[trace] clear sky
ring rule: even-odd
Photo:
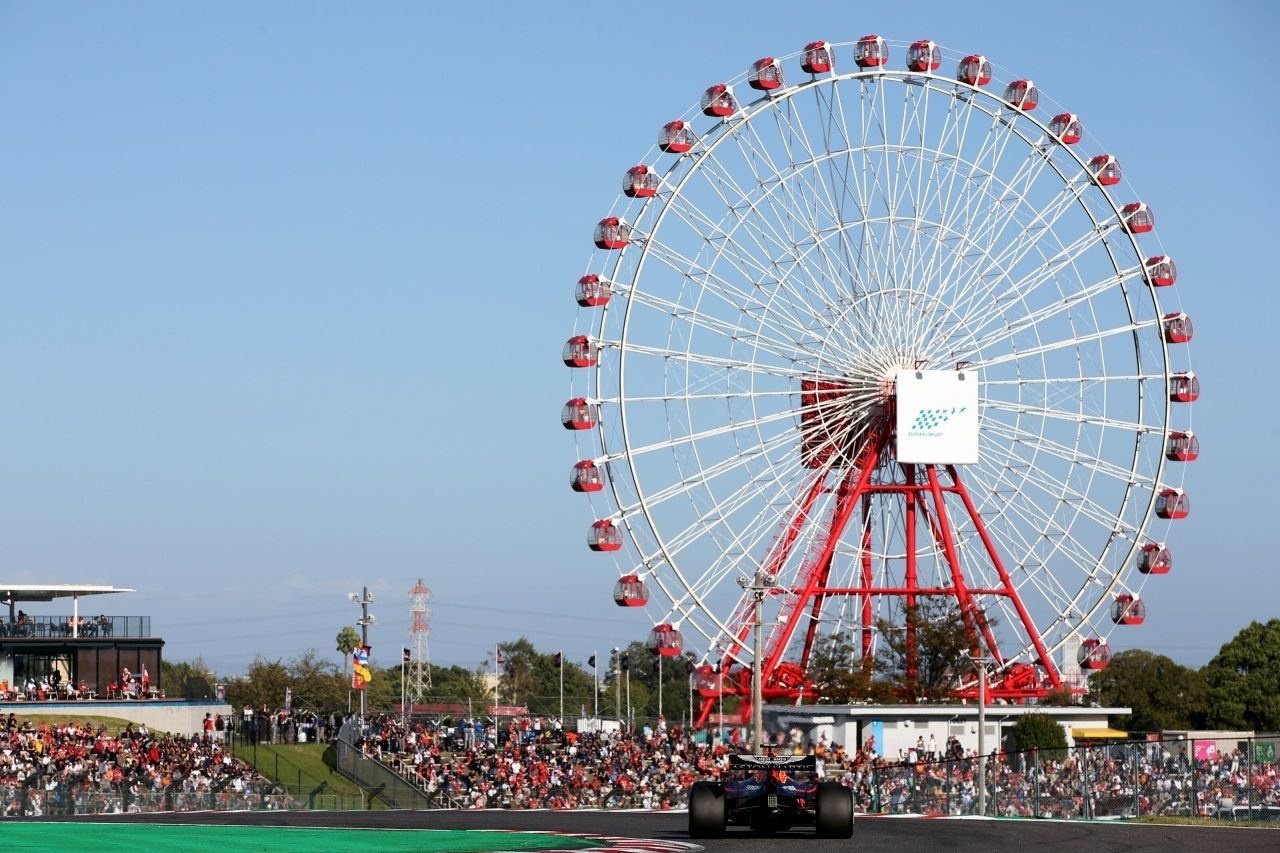
[[[1205,387],[1194,418],[1203,453],[1187,481],[1194,511],[1173,536],[1175,571],[1146,585],[1147,624],[1113,636],[1114,648],[1145,647],[1198,667],[1247,622],[1280,616],[1274,489],[1280,487],[1273,371],[1277,111],[1269,87],[1280,14],[1271,2],[1040,3],[462,3],[0,3],[0,560],[0,578],[12,582],[107,583],[139,590],[100,604],[111,613],[150,615],[170,660],[201,656],[223,674],[240,672],[254,658],[332,651],[335,633],[359,615],[345,594],[366,585],[375,593],[374,662],[391,663],[407,638],[409,590],[420,576],[434,591],[432,661],[476,666],[496,642],[524,635],[546,652],[562,647],[573,660],[644,636],[652,621],[619,612],[609,598],[615,569],[583,546],[590,511],[564,484],[575,452],[557,418],[570,386],[558,350],[575,325],[572,286],[590,255],[590,226],[613,205],[622,171],[645,155],[662,123],[685,112],[708,84],[740,74],[754,58],[875,32],[895,40],[930,38],[951,49],[986,53],[997,65],[1034,79],[1048,97],[1085,117],[1089,133],[1122,158],[1128,181],[1156,211],[1161,243],[1178,262],[1180,300],[1197,324],[1192,361]]]

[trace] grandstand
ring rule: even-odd
[[[0,699],[0,712],[49,713],[77,716],[115,716],[145,723],[162,732],[198,732],[206,713],[230,715],[231,707],[207,694],[182,696],[183,685],[164,685],[162,674],[163,639],[153,634],[150,616],[115,615],[82,606],[84,598],[129,593],[134,589],[97,585],[49,584],[0,584]]]

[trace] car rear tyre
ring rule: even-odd
[[[696,782],[691,786],[689,800],[689,835],[693,838],[721,838],[725,833],[727,817],[727,809],[723,786],[702,782]]]
[[[816,827],[818,836],[830,838],[849,838],[853,835],[854,813],[852,792],[844,786],[836,783],[823,783],[818,786],[816,802]]]

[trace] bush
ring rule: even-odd
[[[1038,750],[1038,759],[1043,760],[1060,760],[1065,757],[1067,744],[1065,731],[1057,721],[1045,714],[1029,714],[1022,717],[1009,730],[1008,735],[1013,751],[1027,752],[1033,749]]]

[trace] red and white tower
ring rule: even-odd
[[[432,593],[420,577],[417,583],[410,591],[411,606],[410,613],[411,654],[407,667],[407,700],[410,705],[420,703],[431,686],[431,678],[428,645],[430,630],[428,619],[430,613],[429,602]]]

